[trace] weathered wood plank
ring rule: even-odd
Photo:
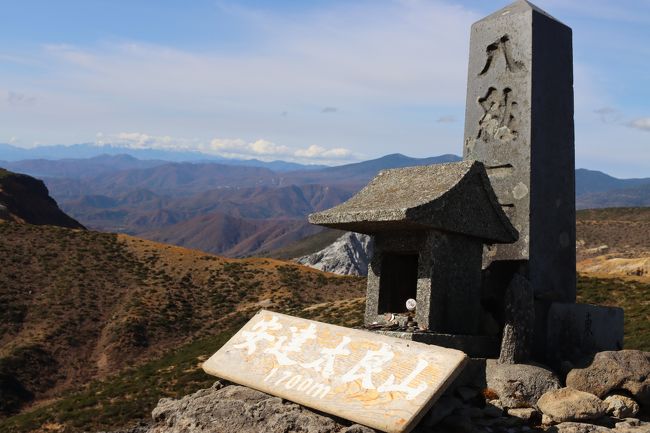
[[[207,373],[386,432],[408,432],[427,411],[462,368],[467,356],[459,351],[317,322],[262,310],[255,316],[229,341],[202,365]]]

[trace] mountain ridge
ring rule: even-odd
[[[306,219],[307,214],[337,205],[359,190],[382,169],[455,161],[462,158],[450,154],[427,158],[413,158],[397,153],[370,160],[337,166],[278,172],[265,167],[238,166],[220,162],[173,162],[158,160],[142,160],[126,155],[105,155],[83,160],[64,160],[54,161],[35,160],[16,162],[15,166],[52,175],[43,179],[64,211],[93,229],[143,236],[153,240],[163,240],[222,254],[241,256],[271,253],[293,243],[298,235],[309,235],[317,233],[294,221],[278,221],[282,219]],[[578,169],[576,173],[577,209],[610,206],[650,205],[650,179],[619,179],[594,170]],[[240,236],[241,246],[236,246],[214,235],[226,226],[243,227],[259,227],[259,235]],[[225,214],[230,217],[227,224],[217,214]],[[275,238],[266,241],[262,240],[263,232]],[[265,224],[247,221],[269,219]],[[207,214],[216,214],[210,218],[199,218]],[[216,222],[211,232],[210,224]]]
[[[340,278],[288,262],[265,258],[232,259],[119,234],[5,222],[0,225],[0,366],[0,415],[15,412],[31,401],[55,397],[65,390],[155,358],[179,345],[229,329],[252,316],[259,308],[298,309],[314,303],[335,301],[364,295],[361,279]]]
[[[27,175],[14,173],[4,169],[0,168],[0,220],[41,225],[53,225],[70,228],[85,229],[83,225],[62,211],[54,199],[50,197],[49,192],[43,181],[39,180]]]

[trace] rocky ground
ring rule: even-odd
[[[358,233],[347,232],[330,245],[323,249],[314,253],[295,259],[300,264],[324,271],[344,275],[354,275],[365,276],[368,272],[368,267],[372,253],[372,244],[370,236]]]
[[[413,433],[505,433],[534,432],[563,433],[650,433],[648,414],[650,407],[650,352],[626,350],[600,353],[583,366],[569,369],[567,376],[557,374],[544,366],[527,364],[499,364],[493,360],[472,360],[459,377],[425,416]],[[162,399],[152,413],[152,421],[119,433],[199,433],[222,432],[255,433],[259,432],[282,433],[296,432],[307,433],[372,433],[374,430],[323,414],[249,388],[217,381],[212,387],[178,399]]]

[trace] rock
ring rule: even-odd
[[[454,415],[447,416],[442,422],[443,425],[451,429],[451,431],[459,433],[469,433],[474,430],[474,426],[470,418],[465,417],[461,415],[452,414]]]
[[[478,395],[478,391],[477,390],[473,388],[465,387],[462,386],[458,388],[457,387],[456,392],[461,399],[466,402],[473,399]]]
[[[320,251],[295,259],[299,263],[317,269],[342,275],[356,275],[365,276],[368,272],[368,267],[373,248],[370,236],[358,233],[348,232],[340,237],[333,243]]]
[[[362,425],[356,424],[355,424],[342,431],[344,432],[341,433],[376,433],[376,431],[368,427]]]
[[[494,360],[488,360],[486,363],[486,375],[487,387],[497,393],[502,404],[505,408],[535,407],[538,399],[548,391],[561,388],[560,382],[556,375],[551,371],[539,366],[527,364],[500,364]]]
[[[625,422],[632,426],[639,426],[641,423],[639,419],[637,418],[625,418],[624,422]]]
[[[541,415],[536,409],[532,408],[512,408],[507,411],[508,416],[514,417],[520,419],[525,422],[529,423],[541,420]]]
[[[554,422],[560,423],[568,421],[573,421],[591,420],[603,417],[607,410],[607,405],[597,397],[592,394],[570,388],[563,388],[546,392],[539,400],[537,404],[541,411]]]
[[[591,393],[601,398],[615,390],[626,390],[642,405],[650,406],[650,353],[636,350],[623,350],[619,351],[609,351],[597,353],[594,357],[592,362],[587,367],[574,369],[569,372],[566,380],[567,386]]]
[[[464,406],[454,411],[454,415],[458,415],[464,418],[480,418],[484,416],[483,410],[477,407],[471,406]]]
[[[589,424],[572,422],[564,422],[562,423],[551,427],[545,432],[550,433],[613,433],[615,431],[605,427]]]
[[[498,418],[485,418],[476,420],[475,423],[479,425],[496,429],[514,427],[519,427],[524,423],[519,419],[511,417],[500,417]]]
[[[505,323],[499,360],[500,363],[506,363],[511,364],[528,362],[530,356],[533,337],[533,331],[535,319],[534,296],[532,287],[527,279],[519,274],[515,274],[512,279],[506,290],[505,301]]]
[[[486,403],[497,408],[504,412],[505,408],[502,402],[498,399],[494,399],[490,400]]]
[[[463,407],[462,403],[459,399],[444,394],[433,406],[430,410],[424,417],[421,423],[427,426],[433,426],[437,424],[457,409]]]
[[[218,433],[222,432],[257,433],[262,431],[272,433],[286,433],[296,431],[303,433],[373,433],[374,430],[359,425],[345,426],[341,421],[317,414],[303,407],[243,386],[224,386],[217,382],[212,388],[200,390],[179,400],[162,398],[152,413],[153,423],[146,433]]]
[[[483,412],[483,416],[490,418],[497,418],[503,416],[503,410],[500,406],[494,405],[488,402],[485,406],[482,411]]]
[[[607,413],[615,417],[620,419],[633,417],[638,414],[640,409],[638,404],[632,399],[623,395],[614,394],[607,396],[604,401],[608,406]]]

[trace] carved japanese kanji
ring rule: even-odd
[[[479,74],[479,75],[483,75],[487,73],[493,65],[498,54],[502,54],[504,58],[506,70],[510,72],[517,72],[521,70],[525,70],[525,66],[522,62],[514,60],[511,51],[510,42],[510,37],[506,34],[493,43],[487,46],[486,51],[487,58],[485,65]]]
[[[487,142],[491,140],[507,141],[511,141],[516,139],[518,135],[516,128],[517,120],[516,111],[518,107],[517,102],[513,100],[511,88],[507,87],[500,92],[494,87],[490,87],[484,97],[478,99],[478,102],[481,106],[484,112],[483,116],[479,119],[479,129],[477,138]]]

